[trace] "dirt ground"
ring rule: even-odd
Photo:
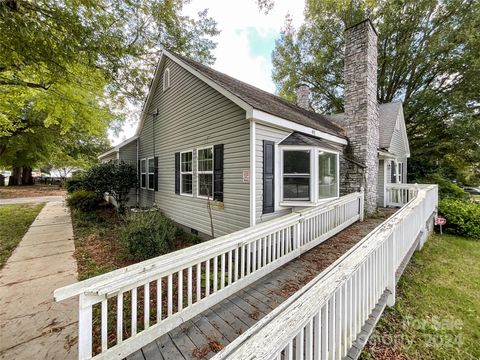
[[[32,185],[30,186],[0,186],[0,199],[6,199],[28,197],[51,196],[64,196],[66,192],[57,185]]]

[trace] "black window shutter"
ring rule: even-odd
[[[154,157],[154,191],[158,191],[158,157]]]
[[[264,140],[263,143],[263,213],[265,214],[274,212],[274,206],[275,192],[274,183],[275,161],[275,146],[273,141]],[[254,179],[250,180],[254,182]]]
[[[176,153],[175,154],[175,194],[180,194],[180,153],[178,152]]]
[[[223,196],[224,188],[224,147],[223,143],[218,145],[214,145],[214,170],[213,168],[214,191],[213,189],[214,194],[213,199],[217,201],[223,202],[224,198]]]
[[[142,187],[141,186],[141,170],[140,166],[141,162],[142,161],[138,160],[137,175],[138,173],[138,188]]]

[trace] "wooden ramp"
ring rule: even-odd
[[[320,273],[372,230],[396,211],[392,209],[383,209],[383,216],[372,219],[367,219],[361,223],[356,223],[323,243],[285,265],[273,271],[269,274],[188,321],[127,357],[128,360],[139,359],[151,360],[156,359],[207,359],[212,357],[276,307],[286,300],[299,289]]]

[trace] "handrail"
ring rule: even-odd
[[[421,186],[415,196],[396,213],[371,232],[345,254],[290,298],[248,330],[214,357],[215,360],[232,359],[258,359],[291,358],[294,348],[298,358],[322,358],[344,358],[379,299],[387,289],[390,293],[389,305],[393,304],[395,296],[395,274],[400,264],[404,260],[418,236],[426,234],[426,223],[435,211],[438,200],[438,189],[436,185]]]
[[[79,359],[122,358],[201,312],[325,240],[363,217],[363,193],[353,193],[313,208],[303,210],[215,239],[122,269],[58,289],[54,293],[55,301],[74,296],[79,296]],[[100,338],[101,351],[92,351],[93,346],[92,309],[97,304],[101,304]],[[109,341],[108,318],[107,313],[115,301],[116,297],[116,342]],[[123,323],[124,297],[131,299],[131,324],[127,330]],[[138,326],[137,312],[144,312],[143,327]],[[156,314],[150,310],[150,299],[155,299]],[[139,288],[144,298],[143,305],[139,301]]]

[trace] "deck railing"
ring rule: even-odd
[[[408,259],[408,255],[420,238],[423,242],[427,233],[427,222],[435,212],[438,198],[436,185],[418,187],[415,196],[401,209],[367,236],[303,288],[287,300],[220,352],[214,359],[296,359],[340,359],[345,358],[379,300],[388,295],[387,305],[394,305],[395,295],[396,273],[403,261]]]
[[[386,184],[386,206],[391,207],[401,207],[407,203],[416,196],[417,192],[420,186],[416,184]]]
[[[80,359],[113,359],[125,357],[237,291],[248,285],[332,236],[363,217],[363,192],[347,195],[314,208],[309,208],[212,240],[181,250],[58,289],[53,293],[56,301],[79,296],[79,327],[78,342]]]

